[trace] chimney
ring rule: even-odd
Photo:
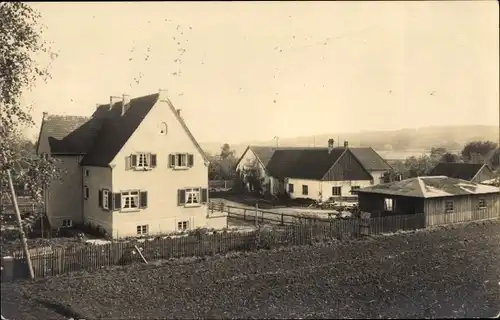
[[[348,141],[344,141],[344,148],[348,148]]]
[[[331,152],[334,147],[334,140],[330,138],[328,141],[328,153],[332,153]]]
[[[114,96],[110,96],[110,100],[109,109],[111,112],[114,102],[117,102],[120,97]]]
[[[43,112],[43,119],[47,119],[46,118],[48,114],[47,112]]]
[[[130,107],[130,96],[126,94],[123,94],[122,97],[122,108],[121,115],[123,116]]]
[[[181,116],[181,109],[176,109],[178,115]]]

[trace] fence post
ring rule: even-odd
[[[281,215],[281,225],[284,225],[284,217],[282,212]]]
[[[255,208],[255,226],[259,225],[258,224],[258,203],[256,203]]]
[[[247,209],[245,208],[243,212],[243,216],[245,221],[246,221],[246,215]]]

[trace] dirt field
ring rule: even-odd
[[[128,266],[89,274],[75,274],[47,279],[32,283],[20,283],[2,284],[2,314],[9,319],[63,319],[71,316],[89,319],[230,318],[380,318],[490,317],[500,312],[500,222],[496,220],[399,235],[378,237],[360,241],[352,241],[319,247],[306,247],[284,250],[235,255],[231,258],[213,258],[182,265],[170,263]]]

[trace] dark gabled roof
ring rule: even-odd
[[[483,166],[483,164],[465,163],[439,163],[430,171],[429,175],[436,176],[445,176],[458,179],[468,180],[472,180]]]
[[[75,154],[84,155],[81,164],[92,166],[108,166],[129,139],[146,116],[157,102],[160,96],[159,92],[154,94],[131,99],[128,108],[122,117],[122,100],[111,105],[102,105],[97,108],[91,118],[70,116],[44,116],[40,132],[38,144],[38,153],[45,152],[55,154]],[[206,161],[208,161],[200,146],[171,102],[166,98],[161,100],[167,103],[185,131]]]
[[[370,147],[354,147],[349,149],[352,153],[358,160],[363,166],[366,170],[371,171],[383,171],[392,170],[392,167],[374,150]]]
[[[337,162],[344,152],[348,152],[348,149],[340,148],[335,148],[329,153],[327,148],[306,148],[300,149],[296,149],[276,150],[268,164],[267,169],[270,175],[277,178],[292,178],[316,180],[321,180],[332,166]]]
[[[359,189],[359,193],[370,193],[388,195],[413,197],[424,198],[431,198],[483,194],[500,193],[500,188],[471,182],[465,180],[452,178],[444,176],[425,176],[407,179],[400,181],[377,185]]]
[[[271,158],[276,150],[279,150],[279,148],[272,147],[254,146],[249,146],[249,148],[266,168]]]
[[[100,106],[91,117],[104,120],[94,144],[88,151],[81,162],[82,165],[97,166],[107,166],[119,152],[158,100],[159,95],[158,93],[136,98],[130,100],[130,106],[123,116],[121,115],[122,105],[121,101],[116,103],[110,108],[109,104]]]
[[[37,145],[37,153],[66,154],[85,154],[92,145],[95,139],[97,133],[102,123],[88,118],[89,117],[62,115],[51,115],[45,114],[42,121],[40,133]]]
[[[288,177],[292,172],[293,167],[299,157],[300,157],[304,150],[300,149],[294,149],[290,150],[286,149],[282,149],[278,150],[274,150],[273,154],[266,167],[269,175],[273,177],[279,178],[283,178]]]

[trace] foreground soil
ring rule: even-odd
[[[353,241],[337,244],[244,254],[237,254],[224,258],[212,258],[183,265],[170,262],[154,263],[110,269],[90,274],[79,273],[31,282],[2,284],[2,314],[8,319],[66,319],[70,317],[90,319],[125,319],[262,318],[383,318],[490,317],[500,312],[500,221],[490,221],[401,235],[383,236],[361,241]]]

